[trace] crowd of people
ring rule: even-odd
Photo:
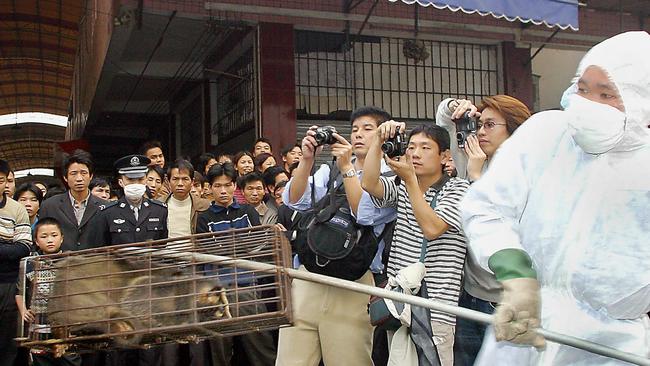
[[[650,70],[640,61],[631,60],[640,48],[650,52],[650,36],[644,32],[631,32],[612,38],[593,48],[582,61],[572,85],[565,94],[563,110],[532,115],[526,105],[511,95],[493,95],[474,103],[467,99],[447,98],[438,105],[435,123],[411,125],[393,120],[390,114],[377,106],[361,107],[352,112],[350,137],[334,133],[328,145],[332,163],[315,166],[318,155],[324,153],[317,126],[310,127],[299,143],[277,150],[266,137],[257,139],[251,148],[233,155],[205,153],[197,157],[167,161],[161,142],[149,141],[138,152],[115,161],[115,177],[95,177],[93,160],[87,152],[78,150],[66,157],[61,171],[65,189],[33,181],[16,187],[14,175],[6,161],[0,159],[0,190],[5,192],[0,205],[0,280],[0,317],[5,328],[0,339],[0,365],[11,365],[16,355],[15,328],[17,313],[28,323],[39,316],[39,309],[27,307],[28,302],[15,295],[19,259],[30,254],[45,254],[263,225],[276,225],[292,244],[298,235],[295,223],[333,188],[342,188],[356,223],[370,227],[380,240],[375,257],[358,283],[373,285],[401,276],[409,265],[420,260],[425,267],[426,298],[495,315],[493,328],[438,311],[430,311],[432,338],[441,365],[611,365],[617,361],[556,344],[547,344],[534,330],[542,325],[640,355],[650,355],[646,340],[650,332],[650,281],[647,269],[648,206],[650,185],[636,170],[650,162],[650,112],[647,101],[650,96]],[[187,362],[193,365],[407,365],[398,334],[373,328],[369,320],[367,295],[294,278],[292,282],[293,325],[274,332],[257,332],[230,338],[216,338],[190,348]],[[56,359],[35,350],[31,355],[34,364],[113,364],[173,365],[181,362],[177,351],[157,348],[84,358],[71,354]],[[381,145],[406,131],[404,152],[390,159]],[[458,138],[458,120],[475,119],[477,129],[466,138]],[[298,254],[294,255],[293,267],[307,271]],[[525,347],[496,343],[494,339],[529,345]]]

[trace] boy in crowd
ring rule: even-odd
[[[265,191],[262,175],[256,172],[252,172],[240,178],[238,183],[244,195],[246,203],[255,208],[260,217],[260,221],[262,225],[271,225],[277,223],[278,215],[275,205],[264,203]]]
[[[10,171],[6,179],[6,185],[4,191],[5,192],[6,192],[9,197],[13,197],[14,193],[15,195],[16,188],[15,175],[13,171]]]
[[[207,197],[203,197],[203,190],[204,184],[206,181],[204,175],[195,170],[194,172],[194,176],[192,182],[192,187],[190,193],[194,198],[205,198]]]
[[[165,166],[165,157],[163,152],[162,145],[160,141],[154,140],[145,142],[140,149],[140,153],[150,159],[150,164],[159,166],[163,170]]]
[[[263,174],[264,185],[265,185],[267,192],[272,196],[278,183],[282,182],[287,182],[289,179],[288,174],[283,168],[279,166],[274,166],[276,167],[271,167],[266,170]]]
[[[449,134],[441,127],[434,125],[420,125],[410,132],[405,156],[385,160],[397,177],[380,177],[380,165],[382,161],[381,143],[395,136],[397,126],[402,131],[406,130],[405,123],[389,121],[380,126],[372,138],[365,162],[362,181],[363,189],[369,193],[376,207],[389,207],[397,211],[397,219],[388,261],[388,275],[394,277],[398,271],[418,261],[424,239],[428,240],[424,262],[426,270],[424,278],[428,291],[428,297],[452,305],[457,305],[460,293],[462,272],[466,253],[466,240],[461,228],[459,202],[469,185],[467,181],[457,178],[449,178],[443,171],[443,165],[449,157]],[[431,310],[433,338],[442,366],[452,366],[455,316]],[[358,214],[360,223],[371,217],[372,213],[361,210]],[[437,201],[433,209],[430,205],[435,196]]]
[[[156,140],[152,140],[144,143],[140,148],[140,154],[146,156],[150,161],[150,165],[158,167],[164,171],[166,162],[165,157],[163,151],[161,142]],[[167,176],[163,176],[165,177],[161,177],[163,183],[161,189],[160,196],[165,197],[171,192],[170,184]]]
[[[282,159],[283,163],[283,167],[286,172],[290,172],[290,166],[295,163],[299,163],[299,162],[302,157],[302,152],[301,145],[296,143],[296,144],[285,147],[281,152]]]
[[[25,288],[27,295],[32,293],[33,280],[37,280],[38,286],[35,291],[35,300],[28,310],[26,304],[31,302],[21,295],[16,295],[15,300],[23,320],[30,323],[36,323],[30,325],[30,332],[39,334],[38,339],[43,340],[51,338],[51,330],[48,323],[47,314],[47,296],[51,293],[56,275],[55,271],[43,268],[35,273],[29,262],[26,273],[26,284],[21,277],[18,282],[18,289]],[[62,228],[56,219],[49,217],[45,217],[36,222],[34,233],[34,242],[38,248],[37,255],[44,255],[60,253],[63,240]],[[81,358],[76,354],[65,354],[60,357],[56,357],[47,351],[32,349],[30,353],[34,366],[52,366],[59,365],[72,366],[81,365]]]
[[[89,185],[89,189],[92,195],[93,195],[101,200],[108,201],[110,197],[111,188],[110,183],[107,178],[101,177],[96,177],[91,180]]]
[[[17,334],[17,323],[18,311],[15,300],[16,288],[20,259],[30,254],[31,245],[31,229],[29,217],[25,207],[12,199],[5,192],[7,178],[11,170],[7,161],[0,159],[0,323],[4,329],[0,332],[0,365],[12,365],[17,353],[17,347],[14,339]]]
[[[198,215],[196,233],[218,232],[236,228],[245,228],[260,225],[259,213],[251,206],[234,201],[235,182],[238,176],[233,163],[215,164],[208,172],[207,179],[211,185],[214,201],[207,210]],[[238,359],[244,357],[248,358],[248,365],[257,366],[269,366],[275,363],[276,349],[271,332],[256,332],[239,336],[214,338],[209,340],[213,364],[227,366],[231,365],[234,342],[240,343],[246,355],[236,355]],[[255,296],[248,292],[241,292],[238,296],[238,301],[253,301]],[[247,306],[240,307],[240,313],[247,311]],[[241,286],[247,285],[237,282]]]
[[[268,138],[262,137],[260,137],[255,141],[252,153],[254,158],[255,157],[264,153],[270,154],[273,155],[271,142]]]

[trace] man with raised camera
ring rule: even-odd
[[[326,365],[351,366],[372,364],[371,356],[373,332],[367,311],[368,295],[315,283],[294,279],[292,283],[294,326],[280,329],[277,365],[288,366],[317,366],[321,358]],[[284,201],[292,210],[309,211],[312,207],[312,192],[314,202],[319,202],[328,192],[328,185],[334,190],[343,186],[347,204],[346,210],[355,214],[362,196],[368,194],[363,192],[359,179],[371,139],[380,124],[389,119],[390,115],[381,109],[374,107],[363,107],[354,111],[351,116],[352,131],[350,142],[330,128],[312,126],[302,141],[302,158],[283,194]],[[373,286],[373,272],[383,271],[379,246],[370,265],[356,282]],[[312,175],[312,169],[316,156],[322,149],[322,145],[330,145],[332,155],[336,160],[335,165],[324,164]],[[379,224],[371,225],[375,235],[380,236],[389,210],[376,209],[373,213]],[[330,169],[338,169],[339,173],[332,177]],[[299,270],[307,270],[303,262]]]
[[[419,261],[424,239],[427,240],[424,262],[425,272],[424,276],[429,298],[453,305],[457,304],[460,292],[462,271],[466,252],[466,240],[461,228],[459,202],[469,185],[467,181],[459,178],[449,178],[443,171],[443,165],[449,157],[449,134],[441,127],[428,124],[417,126],[409,134],[405,151],[399,151],[403,155],[392,158],[385,156],[385,160],[397,177],[380,177],[380,168],[384,154],[382,144],[394,138],[399,131],[405,131],[406,126],[403,122],[388,121],[381,125],[372,137],[368,153],[366,157],[362,182],[363,189],[369,193],[375,206],[379,208],[390,208],[398,213],[388,263],[388,277],[395,277],[399,271]],[[453,366],[453,351],[455,316],[431,310],[431,324],[434,341],[442,366]],[[357,216],[366,218],[370,214],[360,211]],[[435,198],[434,206],[430,205]]]
[[[442,101],[437,110],[436,123],[446,129],[450,135],[451,153],[456,166],[458,176],[465,178],[472,182],[478,180],[485,171],[498,149],[530,115],[528,108],[520,101],[508,95],[495,95],[483,98],[477,108],[470,100],[448,98]],[[501,293],[501,286],[493,275],[480,267],[470,255],[465,264],[463,287],[460,297],[459,306],[490,314],[493,313]],[[472,366],[483,341],[486,325],[466,319],[459,319],[456,326],[455,361],[457,365]]]

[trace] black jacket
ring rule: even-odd
[[[51,217],[57,220],[61,226],[64,239],[61,248],[64,251],[69,251],[86,249],[99,247],[103,244],[97,241],[89,233],[89,227],[93,225],[97,218],[100,206],[108,203],[100,199],[91,194],[88,199],[88,203],[80,224],[78,225],[70,199],[69,190],[64,193],[59,194],[48,199],[43,202],[39,210],[39,218]]]
[[[260,220],[259,215],[254,207],[244,204],[240,204],[234,202],[228,208],[212,204],[209,209],[199,214],[197,221],[196,233],[217,232],[232,229],[251,227],[260,225]]]
[[[134,213],[125,197],[123,197],[117,201],[112,202],[102,207],[96,225],[93,225],[93,235],[97,237],[100,242],[105,245],[112,245],[141,242],[149,240],[157,240],[168,238],[167,221],[168,213],[166,205],[160,201],[144,198],[139,210],[138,220],[135,219]]]

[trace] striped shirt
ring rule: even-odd
[[[28,214],[23,205],[4,195],[4,200],[0,192],[0,244],[2,244],[0,248],[0,283],[16,283],[19,265],[21,258],[28,255],[31,249],[32,238],[31,227]]]
[[[457,305],[460,293],[462,276],[466,252],[466,239],[462,230],[459,203],[469,186],[468,182],[459,178],[452,178],[440,190],[434,210],[437,215],[450,226],[448,230],[435,239],[428,241],[425,262],[426,271],[425,278],[429,298],[453,305]],[[373,203],[378,207],[394,207],[397,211],[397,220],[388,262],[388,276],[395,276],[399,270],[419,261],[423,238],[423,234],[413,212],[405,185],[403,181],[398,187],[394,177],[380,177],[384,190],[384,198],[373,198]],[[431,321],[455,325],[455,316],[431,310]],[[425,194],[425,199],[429,204],[437,192],[434,187],[430,187]]]

